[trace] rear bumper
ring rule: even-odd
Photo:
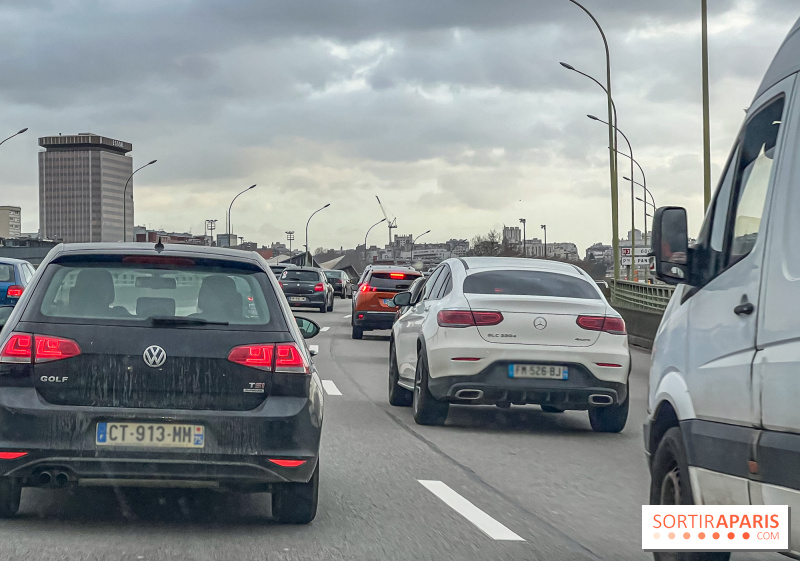
[[[356,311],[353,315],[353,324],[358,327],[361,327],[365,329],[391,329],[394,323],[396,315],[395,311],[382,312],[370,311]]]
[[[91,480],[188,481],[213,483],[222,486],[255,486],[286,482],[304,482],[310,479],[318,459],[322,419],[321,393],[314,389],[310,397],[269,397],[256,409],[249,411],[204,411],[65,406],[57,406],[45,403],[33,388],[7,388],[0,388],[0,450],[28,452],[17,460],[0,460],[0,475],[19,478],[23,485],[36,485],[40,472],[65,473],[71,482],[84,483]],[[95,442],[96,424],[102,421],[202,424],[205,428],[205,447],[201,449],[177,449],[97,446]],[[292,468],[279,467],[269,459],[305,459],[304,465]]]
[[[319,307],[327,304],[326,294],[322,291],[317,293],[309,294],[286,294],[287,301],[291,307]],[[301,297],[306,299],[304,301],[296,302],[291,300],[292,297]]]
[[[428,382],[431,393],[438,399],[461,403],[490,404],[501,402],[507,402],[519,404],[544,404],[556,406],[566,409],[587,409],[590,404],[589,397],[593,395],[609,396],[614,404],[622,403],[627,397],[628,393],[627,383],[604,381],[597,378],[587,369],[579,364],[569,364],[569,376],[567,380],[529,379],[509,378],[509,361],[497,361],[476,374],[465,376],[451,376],[431,377]],[[480,399],[461,400],[457,395],[460,390],[478,390],[483,393]]]

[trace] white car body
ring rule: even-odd
[[[625,329],[620,316],[608,303],[590,276],[574,265],[546,260],[485,257],[454,259],[445,260],[427,281],[421,299],[407,308],[393,325],[392,340],[399,376],[398,385],[413,392],[419,356],[424,353],[427,360],[431,393],[436,399],[458,403],[536,403],[566,409],[586,409],[593,405],[612,405],[627,400],[627,383],[630,370],[630,354],[626,335],[581,328],[577,322],[578,316],[613,318]],[[571,297],[464,293],[464,283],[470,276],[497,271],[510,271],[517,274],[563,275],[568,283],[579,283],[589,297]],[[441,327],[437,317],[441,311],[501,312],[503,320],[494,326]],[[514,364],[561,365],[569,367],[568,379],[510,378],[509,366]],[[601,396],[590,402],[589,395]]]

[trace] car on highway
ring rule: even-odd
[[[9,306],[17,303],[35,273],[35,269],[28,261],[4,257],[0,259],[0,306]]]
[[[427,279],[424,275],[416,279],[407,290],[411,293],[411,302],[416,301],[424,287],[424,285]],[[395,321],[410,307],[408,306],[399,306],[395,315]]]
[[[258,254],[218,248],[159,244],[95,243],[57,245],[42,262],[33,285],[25,292],[0,332],[0,517],[12,516],[18,511],[22,487],[112,486],[202,488],[243,492],[271,492],[273,517],[283,523],[308,523],[315,517],[318,500],[320,442],[323,400],[320,380],[305,340],[320,331],[314,321],[294,317],[265,261]]]
[[[409,267],[393,267],[374,267],[367,270],[363,273],[352,299],[351,330],[353,339],[362,339],[364,331],[392,329],[398,307],[393,303],[394,296],[399,293],[408,290],[413,282],[422,277],[421,273]]]
[[[677,285],[657,331],[650,367],[649,392],[644,438],[650,469],[650,505],[788,505],[793,513],[800,509],[800,419],[797,397],[800,393],[800,245],[800,200],[798,193],[800,148],[796,140],[800,119],[800,23],[798,19],[770,66],[748,109],[710,203],[696,242],[690,246],[686,210],[678,207],[659,208],[654,215],[652,248],[657,279]],[[673,553],[668,557],[656,553],[656,559],[695,560],[727,560],[731,553]],[[800,559],[800,517],[792,516],[788,556]]]
[[[352,298],[352,290],[351,281],[348,275],[344,271],[336,270],[324,270],[324,273],[328,281],[332,286],[334,290],[334,294],[339,296],[341,299]]]
[[[539,404],[544,411],[588,410],[591,427],[598,432],[620,432],[626,424],[629,407],[629,378],[631,363],[625,324],[587,273],[572,264],[534,259],[479,257],[447,259],[426,282],[423,291],[413,300],[411,291],[394,296],[395,306],[410,306],[393,325],[389,355],[389,400],[392,405],[413,406],[414,420],[420,424],[444,424],[451,404],[494,404],[503,408],[515,404]]]
[[[273,264],[268,266],[271,271],[276,277],[280,277],[281,273],[288,268],[293,268],[297,266],[293,264]]]
[[[293,307],[316,308],[322,313],[333,311],[334,301],[334,290],[321,269],[309,267],[295,267],[284,270],[279,278],[281,287],[288,301],[289,305]]]

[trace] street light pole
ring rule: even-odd
[[[609,144],[611,148],[609,151],[612,207],[612,244],[614,256],[614,274],[615,280],[619,280],[619,233],[617,169],[616,151],[617,147],[615,128],[609,125]],[[610,63],[610,55],[608,43],[604,32],[598,21],[593,14],[576,0],[568,0],[585,12],[593,21],[601,35],[604,44],[606,59],[606,79],[607,109],[608,121],[617,124],[616,118],[613,106]]]
[[[542,223],[541,227],[544,231],[544,258],[546,259],[548,258],[547,243],[547,226],[543,224]]]
[[[209,241],[209,245],[213,245],[213,232],[216,228],[216,225],[217,219],[210,219],[206,220],[206,229],[208,230],[210,239]]]
[[[308,244],[308,229],[311,218],[316,214],[321,211],[330,206],[330,202],[319,209],[312,213],[307,222],[305,234],[305,248],[306,254],[304,258],[305,265],[309,265],[308,260],[309,256],[308,253],[309,249]]]
[[[367,252],[367,239],[370,232],[374,227],[379,225],[387,220],[388,219],[384,218],[371,226],[370,226],[366,233],[365,238],[364,261],[366,265],[368,259]],[[412,251],[413,253],[413,249],[412,247]]]
[[[523,257],[527,257],[526,250],[526,219],[522,218],[518,219],[523,226],[523,236],[522,243],[523,253]]]
[[[1,145],[12,138],[24,133],[29,129],[26,127],[17,132],[12,135],[1,141],[0,140],[0,145]]]
[[[232,206],[235,201],[239,196],[252,189],[256,187],[256,184],[254,184],[239,193],[234,197],[229,206],[229,210],[227,215],[226,238],[226,242],[229,247],[231,246],[230,240],[230,236],[232,232],[231,216],[231,212]]]
[[[704,155],[704,210],[708,209],[711,199],[711,159],[710,134],[709,80],[708,73],[708,46],[707,17],[707,0],[701,0],[701,24],[702,28],[701,35],[702,61],[702,93],[703,115],[703,133]]]
[[[151,165],[157,162],[157,160],[152,160],[146,164],[133,171],[133,172],[126,181],[123,192],[123,233],[122,240],[123,242],[127,241],[127,194],[127,189],[130,182],[132,178],[136,173],[142,169]]]
[[[289,256],[291,260],[292,254],[292,242],[295,238],[295,232],[293,231],[286,231],[287,239],[289,242]]]
[[[412,240],[411,255],[410,259],[411,259],[413,263],[413,257],[414,247],[416,243],[417,240],[421,237],[431,232],[429,231],[431,230],[427,230]]]

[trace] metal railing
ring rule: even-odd
[[[609,283],[611,290],[612,304],[630,308],[661,313],[665,310],[674,291],[674,286],[649,284],[626,281],[618,281],[610,280]]]

